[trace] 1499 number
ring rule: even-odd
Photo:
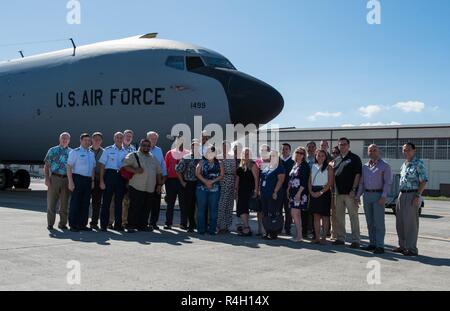
[[[206,109],[206,102],[192,102],[191,105],[191,109]]]

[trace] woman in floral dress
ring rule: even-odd
[[[294,153],[294,159],[295,163],[289,175],[289,183],[287,191],[292,217],[296,227],[296,234],[298,236],[293,239],[297,242],[302,242],[302,226],[301,211],[308,209],[308,195],[309,197],[308,185],[310,173],[310,168],[306,161],[306,150],[302,147],[298,147]]]

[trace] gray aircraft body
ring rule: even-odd
[[[168,137],[174,124],[184,123],[193,128],[194,116],[202,116],[203,125],[216,124],[223,126],[227,124],[264,124],[270,121],[282,111],[284,103],[280,93],[267,84],[237,70],[227,58],[214,51],[189,44],[157,38],[152,34],[110,41],[23,58],[0,63],[0,140],[2,144],[0,151],[0,164],[41,164],[48,148],[56,144],[59,133],[66,131],[72,134],[72,145],[76,147],[79,134],[86,132],[102,131],[105,136],[105,144],[111,144],[113,133],[127,129],[135,130],[136,138],[143,137],[148,130],[156,130],[160,135],[160,145],[166,150],[172,145]],[[0,172],[0,189],[12,184],[12,172],[5,169]],[[28,175],[22,171],[14,175],[16,188],[27,187]]]

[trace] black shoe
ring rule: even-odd
[[[99,231],[103,232],[107,232],[108,229],[106,227],[102,227],[102,229],[101,227]]]
[[[156,225],[152,225],[150,226],[154,229],[152,230],[156,230],[160,231],[161,230],[159,226],[155,224]]]
[[[372,245],[367,245],[369,246],[361,247],[361,250],[368,251],[372,251],[376,250],[376,246]]]
[[[244,228],[243,231],[238,234],[239,236],[244,237],[251,237],[253,234],[250,228]],[[245,234],[244,230],[248,230],[247,234],[246,232]]]
[[[262,239],[267,240],[271,240],[271,239],[270,235],[266,234],[262,236]]]
[[[286,230],[285,233],[286,235],[291,236],[292,234],[291,235],[291,230]]]
[[[53,226],[47,226],[47,230],[49,231],[53,231],[54,230]]]
[[[396,247],[398,248],[394,248],[392,251],[395,253],[402,253],[402,255],[405,251],[406,250],[400,247]]]
[[[114,226],[113,225],[109,225],[108,224],[107,229],[112,230],[114,230]]]
[[[171,230],[172,229],[171,225],[165,225],[164,228],[164,230]]]
[[[384,254],[385,252],[384,248],[378,247],[372,252],[375,254]]]
[[[180,229],[183,230],[188,230],[187,226],[185,225],[180,225]]]
[[[100,229],[98,225],[96,224],[92,224],[90,225],[91,229],[99,231]]]
[[[65,224],[64,226],[58,225],[58,228],[61,230],[68,230],[68,228]]]
[[[126,231],[128,233],[135,233],[139,230],[132,228],[127,228]]]
[[[80,230],[76,228],[72,228],[71,226],[70,231],[73,232],[80,232]]]
[[[333,242],[332,245],[337,246],[345,245],[345,242],[340,240],[337,240]]]
[[[239,234],[240,233],[243,231],[244,226],[242,224],[238,224],[240,225],[237,225],[236,230]]]
[[[89,232],[93,231],[93,229],[88,227],[84,227],[79,230],[81,231]]]
[[[403,253],[403,255],[409,257],[413,257],[418,256],[418,254],[408,250],[405,250]]]
[[[355,249],[360,249],[360,244],[355,242],[353,242],[352,244],[351,242],[350,248]]]
[[[121,226],[114,226],[114,230],[119,232],[123,232],[124,230],[125,229]]]

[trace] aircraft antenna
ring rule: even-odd
[[[22,58],[24,58],[24,55],[22,50],[18,51]]]
[[[73,56],[77,55],[76,54],[76,46],[74,42],[73,38],[70,38],[70,40],[72,44],[74,50],[73,51]]]

